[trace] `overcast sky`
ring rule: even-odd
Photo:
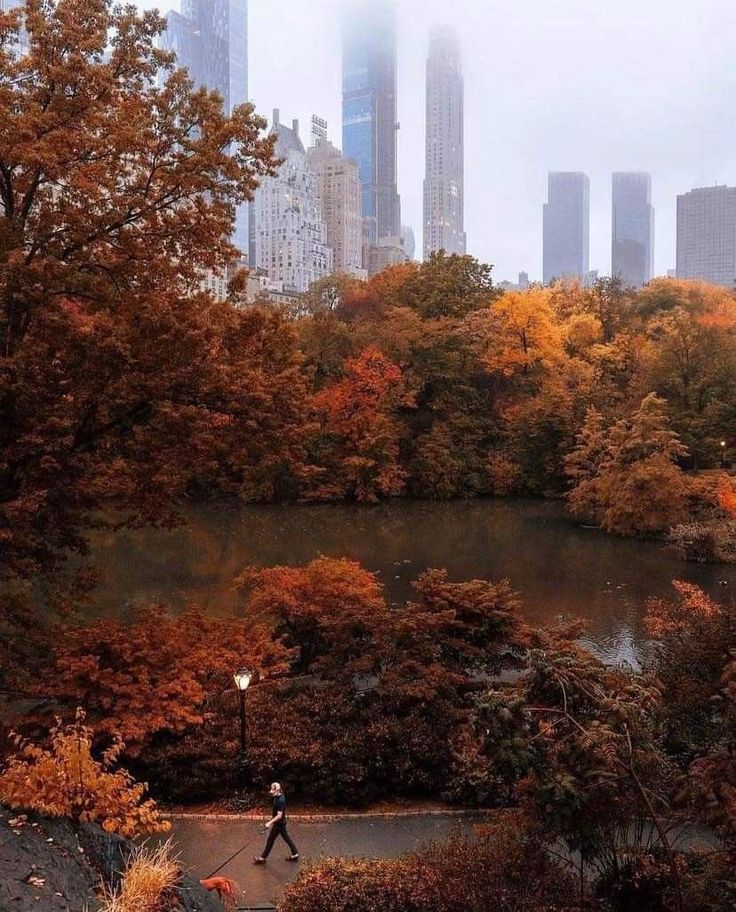
[[[610,273],[610,175],[613,170],[645,170],[652,173],[656,225],[655,268],[660,275],[675,266],[675,210],[677,194],[699,185],[736,182],[736,8],[733,0],[399,0],[399,182],[403,223],[413,226],[421,252],[424,143],[425,63],[429,27],[436,22],[453,22],[461,36],[465,74],[466,222],[469,253],[495,265],[495,279],[514,279],[525,268],[533,279],[541,277],[542,215],[548,170],[584,170],[591,178],[591,268]],[[306,136],[313,112],[327,118],[332,140],[341,143],[340,11],[346,0],[250,0],[250,94],[259,111],[270,118],[272,107],[280,107],[284,122],[298,116]],[[141,7],[178,8],[177,0],[139,0]]]

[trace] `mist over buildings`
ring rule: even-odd
[[[465,226],[468,252],[495,265],[496,279],[514,278],[523,268],[535,279],[542,277],[542,214],[550,171],[584,172],[590,179],[590,267],[608,275],[611,268],[611,173],[635,170],[652,174],[651,201],[656,213],[655,275],[675,267],[676,197],[692,188],[715,183],[736,183],[736,165],[733,154],[736,125],[730,113],[736,87],[733,51],[736,44],[736,6],[726,0],[680,2],[619,0],[500,0],[492,4],[478,0],[398,0],[398,180],[402,223],[412,227],[421,252],[425,134],[425,69],[431,27],[437,23],[453,24],[460,39],[465,89]],[[347,0],[284,0],[280,4],[249,0],[249,94],[259,111],[268,117],[276,106],[286,121],[298,117],[306,127],[315,112],[327,120],[330,140],[342,144],[341,24]],[[177,9],[177,2],[141,0],[141,6]]]

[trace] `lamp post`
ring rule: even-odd
[[[234,673],[234,681],[239,694],[240,726],[240,745],[241,755],[244,759],[247,749],[246,699],[246,692],[254,674],[250,669],[244,668]]]
[[[725,459],[726,443],[725,439],[720,441],[721,455],[721,459],[720,464],[721,468],[725,468]]]

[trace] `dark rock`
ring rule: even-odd
[[[111,834],[104,831],[99,827],[91,824],[84,824],[80,827],[79,836],[79,842],[85,852],[88,862],[108,887],[115,889],[119,887],[122,875],[128,863],[133,847],[129,841],[115,834]]]
[[[21,815],[0,807],[0,912],[80,912],[87,909],[91,912],[99,907],[94,892],[99,880],[80,848],[72,826],[68,821]]]
[[[117,887],[133,847],[127,840],[105,832],[97,826],[84,823],[77,833],[69,821],[21,814],[0,807],[0,912],[95,912],[101,907],[96,894],[103,880],[109,886]],[[183,875],[176,891],[177,903],[170,909],[161,912],[224,912],[217,893],[206,892],[194,875]]]
[[[183,912],[223,912],[223,906],[217,893],[205,890],[193,875],[184,875],[176,892]]]

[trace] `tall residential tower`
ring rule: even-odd
[[[639,289],[652,278],[654,245],[654,210],[651,204],[651,178],[648,173],[634,172],[619,172],[612,175],[612,276],[621,278],[626,285]]]
[[[294,120],[290,128],[280,122],[279,110],[274,109],[272,133],[276,137],[275,156],[283,161],[276,175],[262,177],[251,205],[249,262],[253,269],[262,271],[268,277],[267,284],[270,290],[292,295],[306,292],[312,283],[333,272],[333,253],[327,238],[327,227],[324,221],[317,174],[310,167],[307,154],[300,137],[298,121]]]
[[[167,28],[162,37],[162,47],[176,54],[178,66],[186,68],[195,84],[218,92],[222,96],[224,109],[230,114],[237,105],[245,103],[248,97],[248,0],[181,0],[181,13],[169,11],[166,17]],[[233,241],[244,253],[248,248],[248,216],[247,205],[238,207]]]
[[[551,172],[548,179],[548,202],[544,205],[543,228],[543,282],[548,284],[557,279],[574,278],[586,281],[589,271],[589,231],[590,185],[588,176],[579,172]]]
[[[724,186],[716,186],[696,189],[677,197],[677,278],[698,279],[732,288],[736,282],[736,188]]]
[[[317,180],[317,191],[327,232],[327,242],[333,250],[333,270],[365,279],[366,273],[363,267],[362,244],[361,188],[356,161],[342,157],[341,151],[326,139],[326,124],[323,130],[316,131],[313,121],[313,145],[307,152],[308,163]]]
[[[397,185],[397,87],[396,13],[393,0],[355,0],[346,13],[343,38],[343,154],[357,162],[362,186],[362,210],[365,242],[368,247],[376,247],[379,241],[394,240],[399,247],[401,229],[400,202]]]
[[[434,251],[443,250],[449,254],[463,254],[467,251],[464,227],[464,91],[460,47],[455,30],[448,26],[436,26],[431,31],[429,53],[426,69],[426,172],[424,186],[424,255],[425,259]]]

